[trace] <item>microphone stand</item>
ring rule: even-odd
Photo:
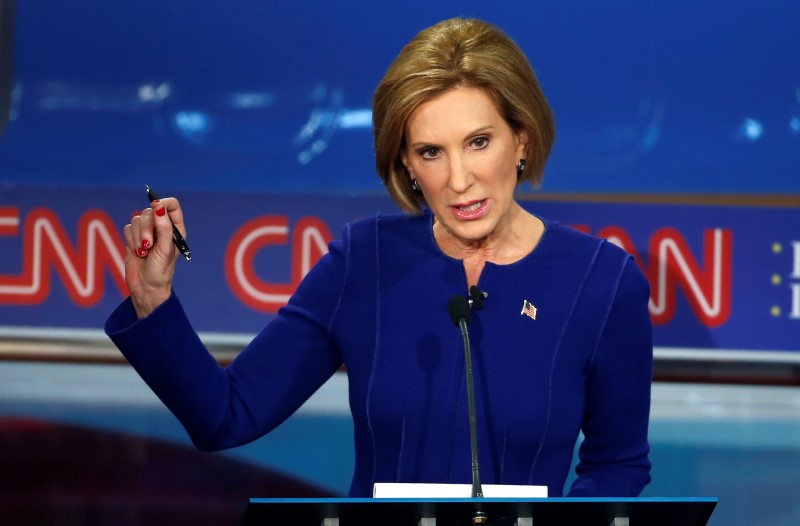
[[[460,329],[464,345],[468,406],[470,425],[470,439],[472,463],[472,498],[484,498],[480,480],[477,435],[477,421],[475,404],[474,383],[470,340],[467,326],[471,318],[471,304],[474,302],[462,296],[455,295],[450,301],[450,314],[452,319]],[[482,525],[487,523],[487,516],[481,509],[481,505],[477,503],[475,514],[472,520],[472,525]]]
[[[475,404],[474,383],[470,344],[466,320],[462,317],[458,321],[464,343],[468,405],[470,429],[471,456],[472,462],[472,498],[482,498],[483,494],[480,481],[477,440],[477,421]]]

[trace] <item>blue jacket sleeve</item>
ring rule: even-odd
[[[154,392],[182,423],[196,446],[203,450],[219,450],[247,443],[263,435],[284,421],[334,373],[342,362],[329,330],[336,313],[346,271],[346,242],[332,242],[329,253],[318,262],[301,283],[290,301],[226,369],[221,367],[205,348],[186,316],[175,294],[146,318],[137,319],[130,298],[122,303],[107,320],[105,330],[129,362]]]
[[[584,439],[579,450],[579,462],[576,469],[578,475],[569,492],[570,497],[637,497],[650,479],[649,445],[647,437],[649,418],[652,375],[652,331],[648,308],[649,284],[633,259],[629,256],[618,283],[617,290],[589,370],[586,391],[586,406],[583,428]]]

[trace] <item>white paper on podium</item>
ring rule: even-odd
[[[472,484],[439,484],[417,483],[375,483],[373,489],[373,498],[424,498],[429,499],[434,498],[470,498],[472,493]],[[548,498],[547,486],[519,485],[502,485],[484,484],[482,487],[484,498]]]

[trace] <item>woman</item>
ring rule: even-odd
[[[647,437],[652,359],[647,282],[631,257],[613,245],[529,214],[514,199],[514,189],[523,181],[539,182],[555,131],[550,111],[528,62],[516,45],[497,28],[477,20],[451,19],[420,32],[399,54],[376,91],[373,110],[377,167],[393,198],[408,214],[381,216],[351,224],[302,282],[288,304],[227,369],[220,368],[200,343],[170,286],[177,255],[171,243],[171,222],[184,232],[183,216],[176,199],[162,199],[126,226],[126,280],[132,295],[110,316],[105,329],[139,373],[181,421],[198,447],[212,451],[253,441],[282,422],[343,364],[348,369],[350,405],[354,422],[356,461],[350,497],[370,496],[374,482],[468,483],[472,478],[461,336],[448,319],[448,299],[476,284],[489,295],[484,309],[474,314],[471,329],[483,483],[547,485],[550,496],[562,496],[578,433],[585,434],[571,496],[636,496],[650,480]]]

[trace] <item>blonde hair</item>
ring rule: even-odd
[[[551,111],[528,60],[512,39],[494,25],[475,19],[453,18],[441,22],[422,31],[407,44],[390,66],[376,90],[373,99],[373,122],[377,170],[393,199],[406,212],[419,213],[424,203],[423,195],[412,190],[409,176],[401,160],[401,152],[405,145],[405,126],[410,115],[420,104],[459,86],[477,87],[485,90],[492,97],[504,119],[515,132],[526,132],[528,139],[524,171],[518,179],[518,184],[527,180],[537,187],[542,180],[544,168],[555,136],[555,123]]]

